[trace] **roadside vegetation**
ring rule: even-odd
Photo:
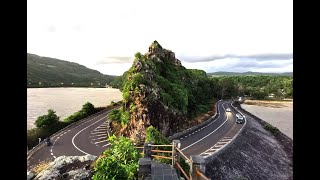
[[[85,103],[82,107],[82,109],[61,121],[59,116],[58,118],[55,111],[51,109],[49,109],[47,114],[38,117],[36,121],[35,122],[36,128],[31,129],[27,131],[27,144],[29,149],[30,149],[38,144],[39,144],[39,137],[42,140],[48,137],[62,129],[67,126],[82,119],[87,117],[100,111],[106,109],[110,109],[121,104],[122,103],[121,101],[117,102],[112,101],[111,104],[105,107],[95,107],[89,102]]]
[[[279,133],[280,132],[278,128],[273,126],[269,124],[265,124],[264,126],[264,130],[265,129],[269,131],[273,134],[275,135]]]
[[[133,141],[128,138],[121,136],[117,138],[114,134],[108,138],[111,145],[109,149],[105,150],[101,156],[97,159],[93,165],[94,173],[92,178],[93,180],[126,179],[131,180],[138,179],[138,161],[142,156],[138,151],[133,142]],[[164,136],[155,128],[152,126],[148,126],[146,133],[146,142],[153,142],[153,144],[162,145],[169,145],[170,141]],[[188,175],[190,166],[181,158],[180,164]],[[160,159],[154,158],[153,160],[171,165],[171,160],[165,159]],[[171,147],[155,147],[155,149],[172,151]],[[157,155],[170,157],[173,155],[166,153],[157,153]]]
[[[103,153],[94,164],[94,174],[92,178],[94,180],[108,180],[113,179],[115,180],[120,179],[124,179],[131,180],[138,179],[138,161],[140,157],[138,151],[135,147],[133,141],[127,138],[123,137],[118,138],[114,135],[108,138],[111,145],[109,149],[105,150]]]

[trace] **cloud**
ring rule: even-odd
[[[205,62],[212,61],[216,60],[229,58],[244,59],[253,59],[258,61],[277,60],[289,60],[293,58],[293,53],[279,54],[269,53],[271,54],[263,54],[245,55],[240,55],[228,54],[220,56],[199,57],[183,56],[179,59],[181,59],[186,62]]]
[[[133,57],[121,56],[110,56],[112,57],[107,57],[101,60],[99,60],[95,63],[98,65],[107,64],[117,64],[128,63],[132,63],[133,59]]]
[[[262,61],[251,59],[239,59],[227,58],[225,59],[218,59],[213,61],[205,62],[182,62],[183,65],[187,68],[198,69],[202,69],[206,71],[207,73],[220,71],[239,72],[245,72],[249,71],[260,72],[292,72],[293,70],[293,61],[292,59],[288,60],[268,60]]]
[[[56,31],[56,27],[52,25],[48,26],[46,29],[46,31],[51,32],[55,32]]]

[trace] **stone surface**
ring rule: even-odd
[[[30,171],[27,171],[27,180],[30,180],[34,178],[35,174]]]
[[[79,180],[90,179],[92,172],[90,169],[86,170],[89,164],[91,164],[98,157],[91,155],[88,155],[84,156],[61,156],[57,158],[52,162],[49,164],[47,168],[39,173],[35,178],[35,180],[44,180],[51,179],[53,180],[64,179],[68,180],[75,179]]]

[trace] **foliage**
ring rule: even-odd
[[[123,137],[117,139],[114,135],[109,137],[109,141],[111,145],[109,150],[108,149],[103,152],[103,156],[98,159],[94,167],[94,174],[92,178],[94,180],[106,180],[113,179],[111,180],[126,179],[130,180],[133,179],[137,179],[137,175],[139,154],[133,143],[130,139]]]
[[[35,128],[28,130],[27,131],[27,144],[29,149],[30,149],[35,146],[39,143],[39,140],[37,139],[41,138],[42,140],[50,136],[54,133],[67,126],[68,124],[64,122],[58,121],[58,122],[48,128],[44,126],[40,128]]]
[[[269,124],[267,124],[264,126],[264,130],[265,129],[269,131],[273,134],[274,134],[274,135],[279,133],[280,132],[278,128],[273,126]]]
[[[157,145],[169,145],[170,143],[168,139],[160,133],[157,129],[152,126],[149,126],[146,130],[146,143],[152,142]],[[154,159],[162,163],[171,164],[171,160],[167,159]],[[155,149],[160,150],[165,150],[170,151],[173,149],[170,147],[155,147]],[[171,154],[165,153],[157,153],[157,155],[171,157]]]
[[[211,81],[218,82],[218,85],[216,90],[218,98],[229,98],[239,96],[247,96],[251,97],[255,99],[275,99],[292,98],[293,92],[293,78],[289,76],[260,76],[230,76],[210,77]],[[273,94],[274,97],[267,97]]]
[[[90,69],[82,65],[75,63],[61,60],[47,57],[42,57],[32,54],[27,53],[27,87],[105,87],[106,84],[110,84],[115,78],[115,76],[105,75],[102,74],[98,71]]]
[[[40,128],[43,127],[49,127],[55,124],[59,121],[59,118],[52,109],[49,109],[48,112],[48,114],[46,115],[39,116],[35,122],[36,127]]]
[[[77,112],[76,112],[68,117],[64,119],[64,122],[71,123],[78,121],[87,117],[97,112],[97,111],[94,107],[90,102],[88,102],[83,105],[81,110]]]
[[[122,125],[122,126],[127,124],[128,123],[130,119],[130,115],[128,111],[123,111],[121,107],[120,109],[116,109],[111,111],[108,116],[111,120],[116,122]]]
[[[208,76],[256,76],[258,75],[262,76],[260,75],[269,76],[291,76],[292,78],[293,74],[292,72],[276,73],[270,73],[254,72],[249,72],[251,71],[241,73],[237,72],[227,72],[219,71],[221,72],[207,73]]]

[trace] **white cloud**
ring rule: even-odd
[[[89,1],[77,0],[27,0],[27,52],[72,61],[91,67],[106,57],[132,57],[137,50],[144,54],[153,40],[157,40],[162,46],[175,52],[177,56],[195,56],[199,57],[218,56],[229,54],[243,55],[254,54],[285,53],[292,53],[293,49],[293,4],[291,0],[264,0],[260,1],[252,0],[233,1],[229,0],[191,1],[171,1],[167,0],[159,1],[145,0],[127,1],[121,0],[115,1],[93,0]],[[108,73],[110,68],[99,66],[101,72]],[[120,75],[126,66],[117,68]]]

